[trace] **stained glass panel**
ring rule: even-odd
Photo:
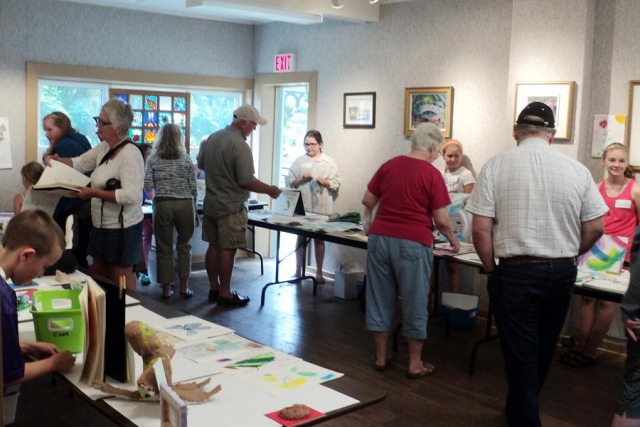
[[[145,110],[157,110],[157,106],[158,96],[156,95],[145,95]]]
[[[160,112],[159,115],[159,126],[162,126],[166,124],[172,123],[172,116],[170,112]]]
[[[186,123],[186,113],[174,113],[173,116],[173,123],[177,124],[182,127],[184,128]]]
[[[138,128],[131,128],[130,131],[130,137],[132,141],[137,143],[141,142],[142,138],[142,129]]]
[[[143,99],[142,95],[137,95],[131,94],[130,97],[130,101],[132,109],[137,110],[142,110],[143,106],[142,105],[142,99]]]
[[[125,103],[129,102],[127,100],[128,97],[127,94],[120,94],[116,93],[114,96],[115,98],[120,100]]]
[[[173,102],[175,111],[186,111],[186,98],[184,97],[174,97],[174,102]]]
[[[144,142],[148,143],[152,143],[155,142],[156,137],[156,133],[154,129],[145,129],[144,132]]]
[[[144,127],[157,127],[157,113],[155,112],[146,111],[144,114]]]
[[[161,96],[159,97],[160,103],[159,101],[160,110],[165,111],[171,111],[172,109],[172,98],[169,96]]]
[[[141,111],[134,111],[133,115],[133,119],[132,126],[135,127],[142,127],[143,123],[143,115]]]

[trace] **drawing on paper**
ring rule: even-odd
[[[620,273],[625,256],[628,239],[624,237],[613,236],[607,235],[603,235],[589,251],[580,257],[578,265],[580,269],[593,271],[599,273],[621,274]]]
[[[273,353],[269,352],[264,354],[245,359],[231,364],[224,367],[229,369],[248,368],[259,368],[265,365],[274,361],[275,357]]]
[[[304,371],[298,370],[298,368],[294,366],[281,378],[277,375],[268,373],[263,376],[264,380],[271,383],[277,383],[278,388],[291,390],[299,387],[307,383],[309,378],[319,380],[314,382],[324,382],[333,379],[336,375],[330,372],[320,377],[318,372],[310,371]]]
[[[594,115],[594,122],[593,131],[592,150],[591,157],[596,158],[601,158],[603,154],[604,149],[609,145],[616,142],[624,144],[625,138],[625,133],[626,115]]]
[[[177,349],[184,356],[198,363],[202,363],[216,360],[219,363],[233,361],[231,357],[245,353],[254,350],[264,348],[260,344],[232,335],[211,339],[204,341],[199,341],[192,344],[182,346]]]
[[[205,326],[201,323],[189,323],[185,324],[178,324],[170,326],[165,329],[172,330],[176,330],[185,332],[187,336],[191,336],[196,334],[200,331],[209,330],[212,328],[209,326]]]

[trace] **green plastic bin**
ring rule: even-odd
[[[80,290],[47,290],[45,291],[36,291],[33,296],[33,305],[31,311],[33,319],[37,341],[49,342],[57,346],[61,351],[68,350],[73,353],[81,353],[84,349],[85,326],[79,301]]]

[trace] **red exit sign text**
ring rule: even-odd
[[[276,73],[295,72],[295,54],[280,54],[275,56],[274,66],[274,70]]]

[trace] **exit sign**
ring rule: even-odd
[[[295,72],[295,54],[279,54],[275,56],[274,66],[274,70],[276,73]]]

